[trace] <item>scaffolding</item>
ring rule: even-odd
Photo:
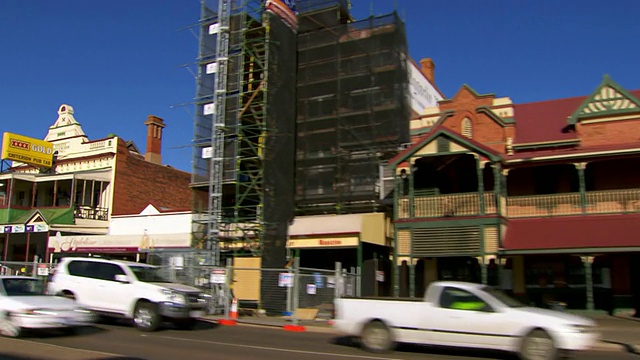
[[[266,71],[265,33],[261,21],[263,7],[260,0],[202,0],[199,43],[198,66],[195,103],[196,111],[194,126],[194,147],[192,161],[192,186],[194,190],[193,247],[206,250],[211,254],[210,263],[219,264],[223,255],[243,253],[253,253],[260,250],[262,222],[259,209],[262,174],[254,165],[259,157],[261,146],[256,133],[264,133],[264,114],[258,110],[264,107],[257,78],[262,78],[261,72]]]
[[[272,261],[280,266],[284,263],[284,241],[287,225],[293,215],[293,164],[295,121],[295,33],[273,14],[264,10],[262,0],[203,0],[200,29],[196,99],[196,114],[194,124],[194,149],[192,161],[192,186],[194,193],[193,248],[210,250],[213,264],[224,263],[224,257],[249,256],[263,256],[263,264]],[[280,248],[283,256],[271,254],[265,257],[266,248]]]
[[[307,215],[384,211],[388,209],[381,200],[384,182],[381,172],[387,160],[396,155],[399,145],[409,142],[409,121],[408,86],[406,62],[407,47],[404,25],[396,13],[355,21],[351,20],[345,1],[318,1],[304,1],[305,7],[300,7],[298,37],[296,171],[296,215]]]

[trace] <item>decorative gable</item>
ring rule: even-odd
[[[80,137],[86,141],[88,140],[80,124],[76,120],[74,116],[74,110],[72,106],[63,103],[59,108],[58,113],[58,117],[54,124],[49,129],[48,133],[45,138],[45,141],[54,142],[70,138]]]
[[[606,122],[606,118],[618,117],[630,114],[636,114],[640,113],[640,100],[625,90],[605,75],[602,83],[591,96],[587,98],[569,118],[568,123],[574,125],[579,122],[590,119],[601,118]]]
[[[435,155],[439,155],[457,153],[476,153],[492,161],[498,161],[502,156],[494,150],[482,144],[442,127],[438,127],[433,129],[410,147],[393,158],[388,162],[391,167],[395,167],[413,157]]]
[[[27,223],[27,224],[46,223],[46,221],[42,215],[38,212],[36,212],[32,217]]]

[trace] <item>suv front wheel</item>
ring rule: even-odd
[[[158,314],[157,307],[155,304],[148,302],[138,302],[135,308],[133,318],[134,324],[139,330],[148,332],[155,331],[159,327],[160,323],[160,317]]]

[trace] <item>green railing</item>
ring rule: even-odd
[[[585,214],[611,214],[640,212],[640,189],[591,191],[585,193],[584,202],[586,206],[583,207],[580,193],[571,193],[506,197],[501,199],[502,214],[510,218],[559,216]],[[493,192],[487,192],[483,194],[484,212],[481,211],[480,201],[481,197],[479,193],[467,193],[455,194],[414,196],[414,218],[427,218],[442,217],[491,215],[497,213],[496,203],[498,200]],[[411,218],[410,209],[410,202],[408,197],[403,197],[398,200],[397,214],[399,219]]]
[[[418,196],[414,197],[414,217],[418,218],[431,217],[471,216],[481,215],[481,196],[477,193],[463,193],[461,194],[433,195],[425,196]],[[493,192],[483,193],[484,207],[484,214],[496,214],[496,200]],[[398,218],[410,218],[409,200],[407,197],[399,198],[398,211]]]
[[[563,194],[540,195],[528,196],[515,196],[507,197],[507,202],[506,217],[539,217],[569,215],[576,215],[582,213],[581,202],[579,193],[567,193]]]

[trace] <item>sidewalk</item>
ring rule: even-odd
[[[594,349],[608,351],[621,351],[640,355],[640,318],[635,318],[628,314],[618,314],[614,316],[602,314],[580,314],[595,320],[598,324],[598,330],[600,333],[600,340]],[[300,331],[310,331],[330,333],[335,331],[328,320],[299,320],[294,322],[292,319],[286,317],[268,316],[263,315],[261,316],[240,316],[237,320],[238,324],[260,326],[280,327],[284,329],[286,325],[297,325],[304,328]],[[209,316],[205,319],[212,321],[217,321],[224,318],[224,316]]]
[[[640,318],[636,318],[628,314],[616,314],[615,316],[605,315],[584,315],[593,319],[598,323],[601,336],[601,342],[607,344],[613,345],[621,347],[624,351],[640,355]]]

